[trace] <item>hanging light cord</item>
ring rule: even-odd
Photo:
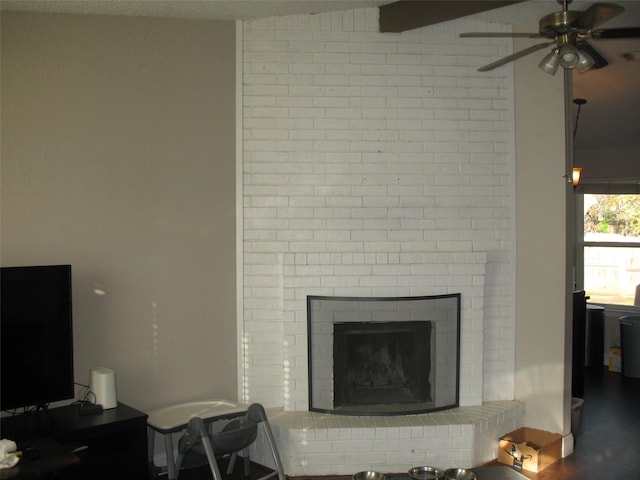
[[[587,100],[579,98],[577,98],[572,101],[578,106],[578,108],[577,113],[574,125],[573,137],[574,141],[577,133],[578,126],[581,110],[582,105],[586,104]]]

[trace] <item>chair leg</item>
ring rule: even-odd
[[[243,451],[243,473],[245,477],[251,476],[250,475],[250,457],[249,448],[245,448]]]
[[[202,442],[207,458],[213,478],[215,480],[222,480],[222,476],[221,476],[212,446],[208,436],[202,438]]]
[[[279,480],[286,480],[284,470],[274,438],[270,427],[267,421],[263,423],[266,435],[274,461]]]
[[[175,464],[175,480],[178,480],[178,478],[180,474],[182,463],[184,456],[184,455],[179,453]]]
[[[228,476],[232,473],[235,466],[235,463],[238,456],[237,452],[233,452],[229,457],[229,461],[226,472]]]
[[[276,470],[279,480],[286,480],[282,463],[280,458],[278,449],[269,424],[264,408],[261,404],[251,404],[248,410],[248,415],[257,420],[258,418],[262,425],[272,454]]]
[[[243,477],[250,477],[250,457],[249,448],[242,449],[242,455],[241,457],[243,461]],[[235,467],[235,462],[239,456],[239,452],[234,452],[230,454],[229,461],[226,472],[228,476],[232,473]]]

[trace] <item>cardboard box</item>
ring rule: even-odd
[[[560,459],[562,454],[562,436],[559,434],[525,427],[516,430],[503,436],[499,439],[498,458],[499,462],[513,467],[517,469],[523,469],[532,472],[538,472]]]
[[[609,359],[608,370],[611,372],[622,372],[621,365],[621,360],[622,362],[621,353],[621,347],[611,347],[609,350]]]

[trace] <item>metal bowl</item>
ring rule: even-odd
[[[444,478],[444,472],[441,470],[434,467],[428,466],[421,466],[417,467],[414,467],[409,470],[408,473],[411,478],[415,480],[439,480]]]
[[[381,473],[374,471],[361,471],[363,472],[359,472],[355,473],[352,477],[352,480],[385,480],[385,475]]]
[[[453,468],[445,470],[444,474],[444,478],[448,480],[477,480],[477,477],[475,473],[469,470],[460,468]]]

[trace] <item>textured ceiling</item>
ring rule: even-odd
[[[33,11],[59,13],[153,16],[230,20],[241,20],[295,14],[309,14],[358,8],[376,7],[394,2],[391,0],[0,0],[0,9],[11,11]],[[530,0],[475,15],[475,17],[490,22],[511,24],[524,22],[537,19],[544,14],[561,10],[557,0]],[[628,14],[640,16],[640,0],[617,0],[613,2],[624,6]],[[583,10],[596,2],[576,0],[570,3],[570,10]],[[430,0],[414,0],[428,3]]]
[[[173,17],[224,20],[242,20],[296,14],[309,14],[358,8],[375,7],[389,2],[384,0],[222,0],[0,0],[3,10],[15,10],[66,13]]]

